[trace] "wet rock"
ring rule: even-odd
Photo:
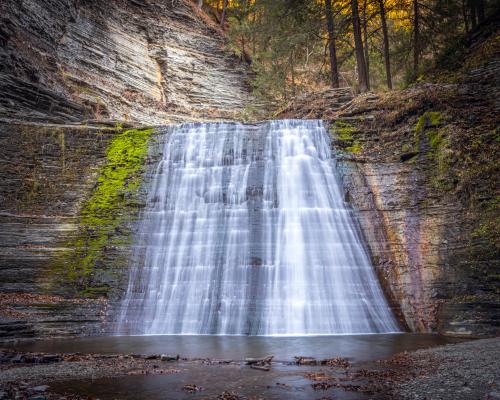
[[[25,359],[24,355],[20,354],[18,354],[16,355],[10,359],[10,362],[15,363],[22,363],[26,360]]]
[[[275,356],[266,356],[268,357],[260,358],[245,358],[245,363],[248,365],[261,365],[270,364],[272,361],[274,357]]]
[[[216,398],[219,400],[240,400],[242,399],[238,394],[234,392],[225,391]]]
[[[263,371],[270,371],[270,367],[265,365],[261,365],[254,364],[250,365],[250,368]]]
[[[301,365],[317,365],[318,363],[318,362],[315,358],[309,357],[295,356],[296,364]]]
[[[62,361],[62,357],[60,355],[56,355],[46,354],[41,357],[41,362],[44,363],[53,363]]]
[[[335,385],[332,384],[327,382],[318,382],[316,383],[311,384],[311,386],[315,391],[318,390],[326,390]]]
[[[326,359],[321,360],[319,363],[320,365],[335,366],[344,368],[348,368],[350,365],[349,361],[343,358],[339,357],[336,358]]]
[[[49,386],[47,385],[39,385],[34,387],[30,389],[35,392],[40,393],[46,392],[49,388]]]
[[[180,357],[179,355],[174,356],[163,354],[160,356],[160,360],[163,361],[177,361],[181,358]]]
[[[203,390],[203,388],[198,386],[194,384],[187,384],[183,386],[182,390],[187,392],[190,393],[195,393]]]

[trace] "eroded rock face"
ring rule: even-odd
[[[58,277],[52,273],[53,262],[67,252],[66,243],[77,234],[79,226],[78,214],[82,203],[94,187],[100,166],[104,163],[106,149],[115,132],[111,130],[79,127],[12,125],[0,124],[0,292],[0,337],[13,337],[55,335],[81,332],[83,328],[89,333],[96,331],[104,317],[105,303],[99,300],[75,299],[63,292]]]
[[[419,179],[418,172],[413,170],[411,166],[399,163],[385,163],[379,162],[358,164],[352,161],[339,161],[343,165],[344,185],[349,199],[356,207],[362,229],[376,265],[381,279],[392,302],[398,304],[402,319],[412,331],[427,332],[436,331],[436,309],[438,305],[439,281],[442,277],[440,252],[445,246],[444,232],[445,214],[460,211],[452,206],[447,209],[436,207],[428,207],[424,204],[427,194]]]
[[[1,23],[0,28],[0,92],[0,120],[11,121],[77,122],[87,119],[107,119],[156,124],[181,120],[234,118],[242,112],[249,100],[246,67],[235,57],[225,54],[223,36],[213,27],[208,26],[188,0],[147,0],[143,1],[121,0],[104,1],[64,0],[45,1],[39,0],[18,1],[8,0],[0,4]]]
[[[483,89],[466,85],[429,85],[380,97],[359,98],[338,113],[332,122],[332,132],[337,150],[344,149],[339,154],[338,161],[347,198],[356,210],[377,271],[391,301],[399,310],[401,319],[411,331],[440,333],[457,336],[497,335],[499,331],[500,301],[498,286],[499,259],[497,230],[498,224],[498,167],[494,160],[499,148],[494,134],[495,108],[494,90],[499,80],[483,80]],[[467,114],[461,113],[460,104],[474,92],[474,106],[469,106]]]

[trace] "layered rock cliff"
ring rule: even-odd
[[[156,124],[186,119],[236,118],[244,109],[250,98],[246,80],[246,67],[235,58],[225,53],[223,37],[216,27],[212,27],[189,0],[115,0],[111,1],[61,0],[45,1],[39,0],[17,1],[11,0],[0,3],[0,92],[0,121],[37,121],[63,123],[97,119],[107,119]]]

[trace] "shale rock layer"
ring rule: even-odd
[[[46,1],[38,0],[19,1],[7,0],[0,3],[0,92],[0,120],[11,121],[77,122],[88,119],[107,119],[146,123],[161,123],[186,119],[234,118],[242,112],[249,99],[245,67],[236,57],[226,54],[224,40],[217,28],[209,27],[189,0],[113,0],[109,1],[59,0]]]

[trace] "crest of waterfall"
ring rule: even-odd
[[[250,125],[235,123],[191,123],[163,128],[162,156],[151,178],[146,209],[143,214],[127,291],[122,306],[116,333],[124,334],[229,334],[262,335],[350,334],[394,332],[399,330],[375,274],[352,213],[345,201],[337,177],[328,134],[321,121],[282,120]]]

